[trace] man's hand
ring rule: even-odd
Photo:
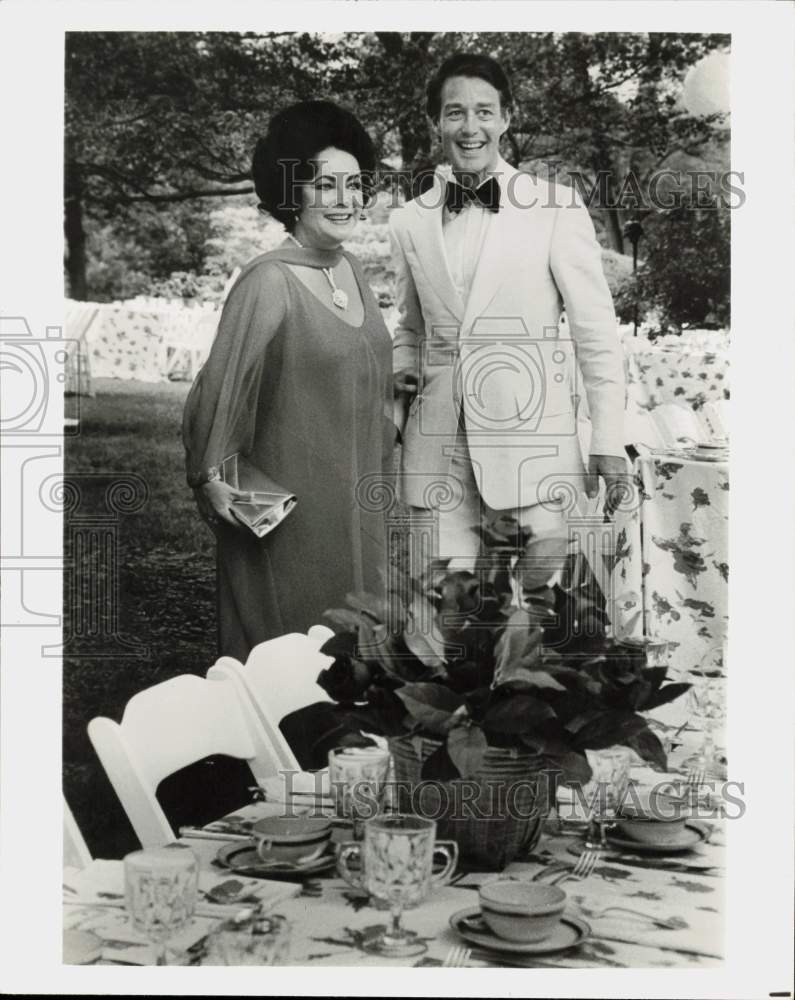
[[[599,478],[604,479],[606,491],[604,509],[605,517],[609,518],[617,508],[624,496],[625,491],[629,490],[627,466],[627,460],[623,456],[605,455],[591,455],[589,461],[588,472],[585,478],[585,491],[587,496],[592,499],[599,494]]]
[[[417,393],[419,380],[417,375],[409,369],[403,369],[393,374],[393,387],[395,396],[405,394],[413,396]]]

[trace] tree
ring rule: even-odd
[[[696,152],[704,145],[728,135],[720,116],[694,117],[678,105],[680,82],[688,68],[708,52],[728,44],[727,36],[648,33],[569,33],[557,34],[480,36],[476,41],[497,53],[514,82],[517,107],[509,138],[514,163],[532,161],[537,167],[572,173],[584,182],[586,195],[596,195],[590,205],[603,213],[612,249],[624,252],[623,224],[628,212],[645,216],[651,207],[638,203],[636,191],[645,191],[651,176],[679,152]]]
[[[590,207],[603,213],[612,248],[623,251],[622,225],[634,193],[626,190],[627,179],[636,176],[643,185],[654,170],[682,151],[695,152],[724,133],[718,119],[693,118],[677,106],[677,88],[685,70],[707,52],[726,43],[725,36],[609,33],[350,33],[328,36],[297,32],[267,34],[116,32],[67,34],[66,55],[65,232],[69,283],[73,297],[87,297],[87,232],[134,218],[135,205],[148,204],[166,213],[173,204],[250,193],[249,164],[255,138],[262,134],[274,109],[297,100],[323,96],[353,108],[371,132],[383,157],[399,155],[406,169],[420,170],[435,161],[434,134],[424,113],[424,86],[431,71],[456,48],[489,52],[502,62],[513,81],[517,103],[505,150],[510,162],[536,164],[582,177],[589,186],[605,185],[605,198]]]
[[[730,326],[730,231],[729,210],[715,204],[705,207],[689,203],[676,208],[650,216],[646,223],[646,254],[634,280],[623,287],[615,302],[620,317],[629,322],[636,297],[643,313],[656,313],[660,330],[680,331],[684,326],[722,328]]]

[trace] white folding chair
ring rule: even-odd
[[[155,794],[158,784],[169,775],[211,755],[220,754],[246,761],[258,783],[278,774],[279,761],[272,754],[269,741],[252,714],[243,709],[234,685],[225,682],[220,675],[208,680],[192,675],[180,675],[137,693],[127,704],[120,724],[101,716],[94,719],[88,725],[88,735],[143,847],[164,845],[176,838]]]
[[[222,678],[231,681],[236,688],[242,701],[247,700],[253,707],[257,720],[265,731],[282,770],[293,772],[300,771],[300,766],[292,750],[279,729],[279,724],[286,715],[315,702],[332,700],[316,682],[318,673],[332,663],[332,658],[320,653],[320,646],[334,633],[324,626],[316,625],[311,628],[308,634],[292,633],[261,643],[252,649],[245,665],[230,657],[222,657],[208,672],[207,679]]]
[[[63,867],[81,870],[90,864],[92,859],[90,851],[68,804],[64,797],[63,802]]]

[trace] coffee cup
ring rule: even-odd
[[[615,830],[621,836],[644,844],[665,845],[675,843],[681,838],[690,812],[683,799],[657,792],[646,800],[635,803],[625,803],[615,821]]]
[[[257,855],[264,862],[270,862],[294,864],[306,864],[318,858],[326,849],[331,836],[332,828],[329,819],[311,817],[269,817],[253,823],[252,834],[256,842]]]
[[[526,881],[503,879],[480,886],[479,895],[482,918],[495,935],[509,941],[530,943],[542,940],[550,935],[559,923],[566,903],[566,892],[559,887]]]

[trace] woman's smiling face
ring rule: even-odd
[[[358,161],[351,154],[333,147],[329,147],[319,152],[314,162],[315,174],[313,181],[300,187],[302,205],[294,231],[295,236],[302,244],[328,249],[337,247],[353,233],[364,204],[364,199],[361,174]]]
[[[475,175],[481,180],[490,171],[495,169],[499,155],[499,140],[509,126],[510,118],[509,113],[501,108],[500,92],[488,82],[478,77],[455,76],[446,79],[442,87],[439,126],[444,152],[455,173]]]

